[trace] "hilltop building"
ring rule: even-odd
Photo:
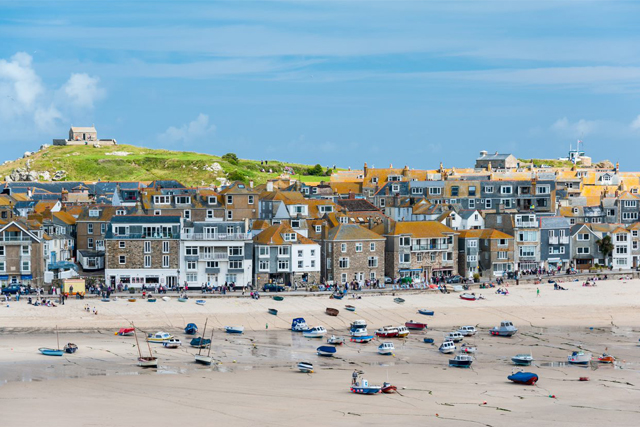
[[[111,145],[117,145],[116,139],[98,139],[96,130],[94,126],[88,127],[76,127],[72,126],[69,131],[69,135],[68,139],[53,139],[53,145],[63,146],[70,145],[86,145],[90,144]]]

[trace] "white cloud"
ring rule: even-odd
[[[640,115],[639,115],[631,122],[630,127],[631,129],[635,131],[640,130]]]
[[[592,121],[581,119],[576,122],[571,122],[565,117],[560,119],[551,125],[551,129],[559,133],[561,133],[567,136],[572,136],[579,137],[588,135],[592,133],[597,130],[600,124],[599,121]]]
[[[39,107],[35,109],[34,115],[34,119],[35,123],[38,128],[46,131],[51,129],[55,127],[58,121],[63,120],[63,114],[53,105],[48,106],[50,107],[45,108]]]
[[[209,123],[209,116],[201,112],[196,119],[178,128],[171,126],[164,132],[158,136],[159,142],[168,143],[180,143],[187,144],[196,139],[201,139],[212,135],[216,129],[215,125]]]
[[[64,92],[77,106],[84,107],[93,107],[94,103],[95,102],[103,98],[105,94],[105,90],[99,87],[99,78],[90,76],[85,73],[73,73],[67,82],[62,88]]]
[[[0,101],[0,110],[4,116],[10,118],[28,111],[32,111],[38,99],[44,91],[41,80],[32,68],[32,57],[24,52],[18,52],[9,59],[11,60],[0,59],[0,94],[3,98]]]

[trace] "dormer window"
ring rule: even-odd
[[[347,217],[340,217],[339,219],[340,223],[344,224],[348,224],[349,220],[349,218]]]
[[[396,175],[391,175],[389,176],[388,177],[388,181],[394,182],[401,181],[401,177]]]
[[[400,188],[399,185],[395,184],[393,185],[392,186],[392,192],[399,192]]]
[[[96,209],[92,209],[90,210],[89,211],[89,217],[99,217],[100,211],[101,210]]]
[[[122,216],[126,215],[126,211],[124,210],[116,210],[116,215],[118,216]]]
[[[208,204],[213,205],[217,205],[217,197],[213,196],[209,196],[208,199]]]
[[[320,213],[329,213],[333,212],[333,206],[329,205],[323,205],[318,207]]]
[[[170,204],[170,196],[164,195],[157,195],[153,197],[153,200],[154,204]]]
[[[294,242],[296,241],[296,233],[284,233],[284,235],[283,236],[285,241]]]
[[[577,214],[579,213],[579,209],[577,208],[573,208],[572,210],[573,214]]]
[[[291,223],[291,227],[294,228],[300,228],[300,221],[298,220],[292,220]]]
[[[178,204],[190,204],[191,202],[190,197],[188,196],[175,196],[175,203]]]
[[[371,181],[373,184],[377,184],[378,183],[378,179],[377,177],[373,177],[371,180]]]

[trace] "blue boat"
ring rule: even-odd
[[[321,346],[317,348],[317,354],[320,356],[331,357],[335,355],[337,351],[335,347],[333,346]]]
[[[109,302],[112,301],[108,298],[102,298],[101,301],[104,302]]]
[[[39,348],[39,350],[43,355],[50,356],[61,356],[64,354],[64,350],[58,349],[43,348]]]
[[[346,305],[345,308],[348,311],[355,312],[356,308],[355,306],[350,305]]]
[[[351,342],[362,343],[367,343],[373,340],[374,336],[369,335],[367,336],[352,336],[350,340]]]
[[[432,338],[424,338],[424,342],[427,343],[434,343],[434,339]]]
[[[198,329],[197,325],[194,323],[190,323],[185,327],[184,332],[185,334],[190,335],[194,335],[197,333]]]
[[[204,348],[208,347],[211,343],[211,339],[207,339],[200,337],[198,337],[191,340],[190,345],[193,347],[200,348]]]
[[[336,294],[338,293],[332,295],[333,300],[334,299],[338,299],[339,300],[343,299],[344,295],[342,294]]]
[[[361,381],[350,387],[350,391],[353,393],[370,395],[374,394],[381,393],[381,386],[375,386],[369,385],[367,379],[362,379]]]
[[[417,311],[419,312],[418,313],[423,315],[432,316],[434,315],[434,311],[431,310],[421,309]]]
[[[307,321],[303,318],[296,318],[292,320],[291,330],[294,332],[304,332],[309,330],[310,329],[306,322]]]
[[[516,383],[526,385],[534,385],[539,379],[537,374],[528,372],[517,372],[507,377],[509,380]]]

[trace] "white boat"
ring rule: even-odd
[[[495,327],[490,330],[490,334],[496,336],[510,337],[516,334],[518,330],[510,321],[502,321],[499,327]]]
[[[409,336],[410,332],[408,328],[405,326],[398,326],[397,328],[398,332],[397,337],[400,338],[404,338],[408,336]]]
[[[164,343],[165,341],[169,341],[169,340],[174,337],[170,334],[165,332],[160,331],[153,334],[149,334],[147,338],[147,341],[151,343]]]
[[[455,352],[456,348],[456,347],[453,341],[444,341],[439,348],[439,351],[444,354],[450,354]]]
[[[331,337],[327,339],[327,343],[330,344],[337,345],[341,345],[345,343],[345,339],[342,337],[337,337],[334,335],[331,336]]]
[[[476,328],[473,326],[463,326],[459,328],[457,332],[458,332],[464,336],[472,336],[476,334]]]
[[[165,301],[165,302],[170,300],[170,297],[166,296],[162,297],[162,300]]]
[[[306,373],[313,373],[313,364],[308,362],[299,362],[297,365],[297,367],[301,372]]]
[[[303,332],[303,337],[308,338],[322,338],[327,332],[325,328],[321,326],[317,326]]]
[[[449,340],[454,342],[456,343],[461,341],[465,338],[464,337],[460,332],[454,331],[456,332],[451,332],[446,335],[445,336],[445,340]]]
[[[225,326],[225,329],[226,333],[233,334],[242,334],[244,331],[244,327],[242,326]]]
[[[297,318],[292,321],[291,331],[296,332],[303,332],[309,329],[310,329],[306,322],[304,318]]]
[[[207,365],[207,366],[212,364],[213,358],[213,357],[206,355],[202,355],[196,354],[195,357],[195,362],[200,364]]]
[[[139,367],[148,368],[157,368],[158,364],[158,359],[155,357],[148,357],[140,356],[138,359],[138,365]]]
[[[392,355],[395,349],[394,344],[390,342],[382,342],[378,347],[378,353],[382,355]]]
[[[454,357],[454,359],[449,359],[449,366],[452,367],[469,368],[471,365],[473,360],[472,356],[465,354],[459,354]]]
[[[174,338],[170,338],[169,340],[162,342],[163,347],[168,348],[174,349],[177,348],[182,345],[180,339]]]
[[[534,360],[531,354],[518,354],[517,355],[511,358],[512,362],[516,365],[521,366],[530,366]]]
[[[365,329],[367,328],[367,324],[365,320],[363,320],[359,319],[361,320],[356,320],[352,322],[350,326],[350,330],[352,331],[356,329],[360,329],[364,328]]]
[[[365,328],[356,328],[358,329],[353,329],[350,331],[350,335],[353,337],[358,337],[367,336],[369,335],[367,329]]]
[[[586,353],[582,351],[573,351],[572,354],[568,356],[568,363],[573,364],[581,365],[585,365],[589,363],[590,362],[592,358],[592,354],[587,352],[588,353]]]
[[[207,366],[211,365],[213,361],[213,357],[210,356],[213,339],[213,329],[211,333],[211,337],[209,340],[210,344],[208,346],[208,351],[207,355],[202,354],[202,346],[199,347],[198,353],[194,355],[195,363],[202,364]],[[199,338],[204,342],[204,338],[208,322],[208,318],[207,317],[204,327],[202,337]]]
[[[466,345],[462,345],[460,349],[461,352],[466,353],[475,353],[477,352],[477,348],[472,346]]]

